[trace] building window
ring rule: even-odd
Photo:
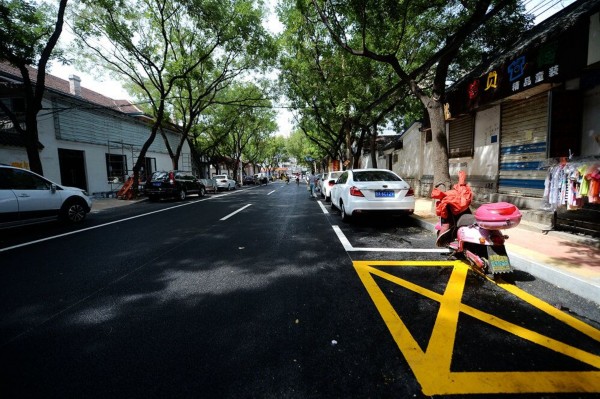
[[[0,100],[7,109],[15,116],[17,120],[20,124],[23,129],[25,129],[25,113],[26,109],[25,104],[25,100],[22,98],[2,98]],[[7,133],[16,133],[13,120],[9,118],[8,114],[4,113],[0,107],[0,131]]]
[[[106,154],[106,160],[108,183],[123,183],[126,179],[128,173],[127,169],[126,156],[119,154]]]

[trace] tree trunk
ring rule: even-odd
[[[376,144],[377,132],[377,125],[373,125],[373,132],[371,136],[370,149],[371,155],[372,165],[373,169],[378,167],[376,150],[377,150]]]
[[[446,133],[443,106],[441,102],[430,99],[427,110],[430,119],[432,134],[433,158],[431,161],[434,163],[434,173],[433,182],[434,186],[440,183],[444,183],[446,190],[451,188],[451,181],[449,171],[449,164]]]
[[[30,111],[28,106],[26,118],[26,129],[21,135],[25,144],[28,157],[30,170],[38,174],[43,176],[43,168],[40,157],[38,146],[39,136],[37,122],[37,111]]]
[[[142,147],[138,156],[138,158],[133,168],[133,182],[132,186],[133,196],[137,199],[139,188],[139,180],[140,172],[141,168],[145,165],[145,156],[149,148],[155,139],[159,129],[160,125],[162,119],[164,114],[164,98],[161,98],[155,122],[152,127],[151,134]]]

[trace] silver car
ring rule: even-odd
[[[223,190],[228,190],[226,191],[232,190],[236,188],[236,181],[230,178],[229,175],[223,174],[219,175],[214,175],[213,178],[216,182],[218,189]]]
[[[79,188],[63,186],[53,182],[31,171],[6,165],[0,165],[0,228],[5,228],[54,220],[58,219],[73,223],[82,222],[91,209],[92,203],[86,192]]]
[[[413,214],[415,207],[415,201],[414,192],[410,185],[394,172],[382,169],[359,169],[344,171],[331,189],[331,206],[339,209],[343,220],[349,220],[353,215],[371,213],[380,213],[404,215]]]

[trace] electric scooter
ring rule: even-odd
[[[505,202],[489,203],[481,205],[473,215],[469,207],[471,201],[470,188],[467,190],[455,184],[455,189],[444,192],[435,189],[431,196],[436,199],[436,212],[441,219],[436,226],[437,234],[436,246],[447,247],[452,251],[449,257],[461,258],[467,261],[473,271],[482,276],[491,275],[495,278],[502,274],[512,272],[512,267],[504,245],[508,236],[504,235],[501,230],[513,228],[519,225],[522,216],[518,208],[512,204]],[[461,209],[443,200],[447,197],[452,198],[457,192],[461,192],[461,188],[463,194],[468,191],[467,195],[457,195],[464,200]]]

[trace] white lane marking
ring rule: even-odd
[[[396,252],[419,253],[449,253],[449,249],[438,249],[434,248],[430,249],[414,248],[353,248],[349,251],[375,252]]]
[[[338,238],[346,251],[352,251],[353,249],[352,245],[337,225],[333,225],[332,227]]]
[[[85,228],[70,232],[44,238],[0,249],[0,252],[3,252],[22,247],[67,236],[80,233],[87,231],[96,229],[110,225],[120,223],[131,220],[166,211],[180,207],[187,206],[200,202],[206,201],[217,197],[210,197],[208,198],[204,198],[200,200],[193,201],[178,205],[138,215],[115,221],[109,222],[102,224]]]
[[[329,213],[323,204],[322,201],[319,200],[318,203],[322,210],[324,214],[328,214]]]
[[[352,245],[337,225],[333,225],[332,227],[337,236],[344,248],[348,252],[404,252],[411,253],[409,252],[418,253],[447,253],[451,252],[447,249],[443,249],[431,248],[432,249],[412,248],[411,249],[403,248],[356,248],[352,246]]]
[[[276,191],[277,190],[273,190],[266,195],[270,195]]]
[[[243,207],[232,213],[220,219],[220,221],[224,221],[228,219],[238,213],[242,211],[252,205],[253,204],[248,204]]]

